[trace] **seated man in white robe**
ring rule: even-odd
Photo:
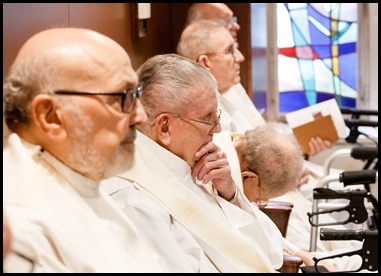
[[[215,77],[217,81],[220,94],[219,101],[219,107],[224,111],[224,115],[221,121],[222,131],[235,132],[243,132],[261,125],[265,125],[266,122],[248,95],[241,83],[239,67],[244,60],[244,57],[238,48],[237,33],[240,27],[235,19],[235,23],[229,23],[234,16],[232,11],[225,3],[196,3],[191,6],[188,11],[186,28],[184,29],[179,43],[177,47],[177,52],[181,55],[197,61],[210,70]],[[319,137],[314,137],[309,142],[309,156],[315,155],[324,150],[332,147],[332,144],[328,141],[323,140]],[[309,183],[310,188],[317,180],[314,175],[310,174],[309,168],[314,165],[310,161],[305,161],[304,169],[298,186],[300,187],[305,184]],[[286,124],[270,123],[272,126],[290,131]],[[311,194],[311,189],[304,189],[307,194]],[[228,32],[221,31],[221,27],[225,28]],[[235,47],[231,46],[230,43],[235,43]],[[228,37],[229,33],[232,38]]]
[[[293,208],[291,212],[286,235],[287,240],[298,247],[302,251],[309,251],[311,227],[306,213],[312,210],[311,202],[304,197],[296,187],[302,165],[302,153],[299,146],[293,136],[284,134],[272,129],[268,126],[261,126],[253,130],[246,131],[244,134],[234,134],[234,144],[240,163],[243,185],[243,190],[248,199],[255,204],[259,205],[264,204],[270,199],[289,202],[293,203]],[[318,239],[316,252],[309,254],[320,257],[361,249],[361,241],[322,241]],[[354,270],[360,267],[361,263],[359,256],[347,257],[325,261],[334,266],[330,269],[341,271]],[[321,222],[332,222],[335,220],[327,215],[318,220]],[[333,228],[338,229],[346,229],[336,224]],[[296,252],[296,255],[302,257],[305,262],[304,253],[300,254]],[[314,264],[307,262],[308,266]]]
[[[243,132],[267,123],[250,98],[240,82],[240,76],[235,74],[237,66],[244,61],[244,57],[238,49],[238,32],[240,28],[237,18],[229,7],[224,3],[194,3],[188,10],[185,27],[183,32],[188,29],[188,33],[194,32],[192,39],[187,38],[185,44],[192,43],[185,51],[182,46],[177,48],[178,53],[199,62],[208,68],[211,68],[211,72],[216,78],[221,96],[222,105],[225,107],[230,116],[235,122],[234,128],[229,131]],[[205,63],[197,58],[202,54],[209,53],[216,53],[216,49],[220,48],[223,44],[221,38],[226,41],[227,37],[221,37],[215,29],[207,31],[210,27],[206,21],[212,21],[224,27],[231,35],[236,46],[234,58],[235,68],[224,65],[217,60],[209,59],[209,63]],[[309,142],[310,150],[309,155],[314,155],[332,146],[331,142],[323,140],[319,137],[315,137]],[[219,69],[217,65],[223,65]],[[193,54],[194,58],[188,56]],[[189,25],[194,25],[194,27],[189,27]],[[231,78],[233,72],[234,79]],[[189,31],[193,29],[197,31]]]
[[[136,161],[132,169],[122,174],[117,178],[110,178],[101,185],[135,222],[154,247],[165,257],[171,272],[273,272],[282,265],[283,253],[283,239],[275,224],[257,208],[250,203],[233,181],[230,168],[225,154],[212,141],[214,134],[222,130],[219,122],[221,114],[217,106],[217,85],[212,75],[200,65],[193,61],[174,54],[155,56],[146,61],[138,70],[139,80],[144,90],[141,99],[148,116],[148,121],[138,128],[142,132],[137,135]]]
[[[3,144],[3,209],[12,231],[11,249],[4,262],[4,272],[168,272],[167,268],[159,255],[153,250],[139,233],[139,229],[100,188],[101,180],[128,169],[133,162],[135,127],[147,119],[144,109],[138,99],[141,90],[137,88],[137,76],[131,65],[129,56],[121,46],[111,39],[94,31],[78,28],[53,28],[38,33],[30,38],[19,51],[3,87],[3,97],[6,122],[11,132]]]

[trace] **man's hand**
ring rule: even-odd
[[[231,175],[231,171],[228,160],[225,153],[220,150],[220,148],[211,141],[207,144],[202,146],[195,154],[196,163],[192,169],[192,177],[196,178],[200,181],[205,184],[211,182],[214,187],[218,192],[219,195],[228,201],[234,197],[236,190],[236,186],[233,180]]]
[[[299,189],[304,185],[308,183],[309,179],[309,173],[310,173],[309,169],[305,166],[304,166],[300,176],[299,181],[296,187],[298,189]]]
[[[303,251],[299,251],[294,255],[300,257],[303,261],[305,266],[314,266],[315,264],[315,262],[312,257],[321,258],[317,252],[309,252]],[[326,260],[324,260],[318,263],[321,265],[325,267],[329,272],[333,272],[337,271],[337,270],[334,265],[333,265],[328,261]]]
[[[322,151],[326,149],[332,148],[332,144],[331,142],[327,140],[323,140],[319,137],[314,137],[316,138],[311,138],[309,142],[309,151],[308,155],[310,156],[315,155]]]

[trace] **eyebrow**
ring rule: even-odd
[[[214,111],[210,111],[212,112],[209,112],[204,116],[201,118],[211,118],[215,112]]]

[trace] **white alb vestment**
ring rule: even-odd
[[[216,98],[217,96],[218,107],[221,111],[221,114],[220,123],[222,131],[233,132],[238,132],[238,126],[237,126],[235,121],[230,114],[230,112],[228,108],[227,109],[226,104],[222,97],[223,96],[219,93],[218,92]]]
[[[12,250],[4,265],[5,272],[167,272],[168,270],[162,259],[138,233],[139,229],[125,215],[110,197],[99,189],[100,183],[89,179],[75,172],[37,145],[31,144],[21,139],[18,135],[13,133],[8,138],[3,154],[4,181],[3,186],[3,205],[12,233]]]
[[[240,82],[230,88],[228,91],[222,94],[222,104],[226,110],[233,119],[236,128],[235,132],[244,132],[250,129],[254,129],[259,126],[266,125],[266,122],[255,106],[250,98],[247,94],[244,88]]]
[[[283,241],[280,233],[275,224],[263,213],[257,208],[253,208],[240,191],[239,200],[245,210],[239,208],[217,195],[210,184],[196,184],[191,175],[191,169],[187,163],[138,131],[135,163],[132,169],[119,177],[129,181],[114,181],[112,177],[106,181],[102,185],[132,219],[151,241],[162,252],[167,251],[167,264],[170,270],[200,272],[204,272],[216,270],[222,272],[273,272],[282,265],[283,259],[282,245]],[[176,260],[177,255],[183,260]],[[181,262],[192,262],[187,265]],[[205,257],[211,260],[206,262]]]

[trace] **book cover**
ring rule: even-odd
[[[331,142],[335,142],[340,138],[347,138],[349,131],[345,124],[345,122],[338,105],[335,99],[331,99],[293,112],[286,114],[287,121],[302,148],[304,153],[308,153],[309,151],[308,141],[315,136]]]

